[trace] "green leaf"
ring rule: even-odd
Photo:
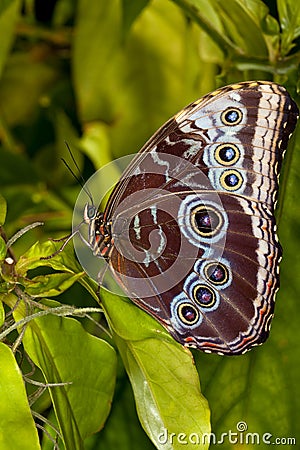
[[[6,0],[4,3],[2,0],[0,7],[0,25],[1,35],[0,58],[0,77],[1,79],[2,72],[14,38],[15,26],[17,20],[19,16],[20,4],[20,0],[14,0],[10,1]]]
[[[108,132],[108,127],[106,124],[99,122],[94,122],[87,127],[86,126],[85,132],[81,140],[81,146],[85,153],[90,159],[93,163],[95,168],[98,169],[111,162],[111,152],[109,139]]]
[[[70,273],[77,277],[80,282],[90,293],[97,302],[98,298],[96,294],[97,284],[87,277],[82,277],[82,267],[75,258],[74,252],[70,243],[61,251],[54,255],[62,246],[62,242],[45,241],[47,242],[41,243],[37,242],[25,253],[20,257],[15,267],[16,273],[21,277],[25,277],[29,270],[44,266],[49,267],[55,270]]]
[[[219,0],[217,9],[222,18],[223,24],[227,35],[229,35],[235,43],[247,57],[264,58],[268,58],[268,51],[264,36],[259,21],[260,18],[256,15],[256,11],[252,8],[248,8],[246,3],[235,0],[229,0],[225,3]]]
[[[52,316],[37,318],[27,326],[23,342],[26,350],[32,360],[42,371],[47,383],[67,383],[64,385],[51,388],[50,393],[66,448],[66,450],[75,450],[83,448],[83,439],[102,428],[109,413],[115,384],[116,368],[116,357],[114,349],[106,342],[87,333],[78,321],[68,318]],[[25,311],[21,311],[18,307],[15,317],[19,320],[23,316]]]
[[[4,323],[5,319],[5,312],[3,304],[1,300],[1,294],[0,297],[0,327],[2,327]]]
[[[123,22],[123,31],[124,35],[126,35],[135,19],[136,19],[143,9],[148,5],[149,1],[150,0],[135,0],[133,3],[132,0],[122,0]]]
[[[199,41],[201,59],[207,62],[213,62],[223,64],[224,60],[224,50],[222,46],[218,45],[218,41],[214,40],[210,33],[208,32],[207,27],[200,27],[201,35]],[[206,0],[205,5],[202,3],[203,8],[205,7],[205,17],[209,24],[212,29],[215,30],[224,31],[224,29],[220,15],[217,13],[214,7],[215,6],[210,0]],[[193,18],[193,14],[191,17]]]
[[[131,303],[102,289],[101,294],[102,302],[115,339],[133,388],[138,414],[143,427],[152,441],[158,449],[178,449],[183,447],[179,441],[181,432],[188,437],[193,433],[198,435],[200,444],[196,448],[207,449],[208,445],[202,445],[202,435],[210,432],[208,404],[200,391],[200,384],[191,353],[172,339],[170,335],[151,317]],[[185,449],[195,449],[195,443],[187,442]],[[171,433],[175,433],[172,444],[168,441],[172,438]],[[167,446],[163,442],[166,438],[168,442]]]
[[[208,69],[207,80],[202,78],[204,70],[202,63],[199,65],[199,50],[198,46],[199,30],[191,24],[176,6],[169,2],[152,2],[136,20],[127,37],[122,54],[123,59],[115,80],[114,91],[119,92],[115,99],[118,110],[110,129],[111,147],[116,157],[131,154],[139,149],[151,135],[168,119],[191,101],[196,99],[206,88],[208,79],[210,89],[215,84],[210,76],[212,68]],[[190,44],[197,41],[197,45]]]
[[[250,0],[245,1],[235,0],[229,0],[225,3],[221,1],[212,2],[209,0],[172,0],[177,4],[196,22],[215,44],[214,46],[206,39],[201,44],[201,48],[204,48],[206,60],[212,61],[216,60],[216,56],[213,52],[210,56],[208,50],[214,48],[217,53],[217,60],[221,62],[220,50],[234,61],[239,59],[262,60],[267,62],[270,53],[272,59],[278,45],[278,38],[279,28],[276,20],[269,15],[267,6],[262,1]]]
[[[143,430],[138,420],[131,385],[125,374],[120,376],[116,387],[115,400],[112,406],[112,410],[104,429],[99,433],[85,441],[85,450],[114,450],[118,449],[127,450],[136,450],[140,449],[147,450],[155,450],[155,447]]]
[[[77,281],[86,274],[82,272],[74,275],[72,275],[69,273],[60,273],[38,276],[30,280],[23,280],[23,284],[25,287],[28,294],[33,297],[50,297],[59,295],[64,292],[68,289]]]
[[[2,76],[0,87],[0,102],[2,106],[1,116],[5,117],[5,123],[10,126],[29,123],[31,117],[35,115],[40,104],[40,98],[48,88],[57,78],[55,67],[40,61],[38,59],[34,60],[30,54],[30,52],[18,53],[15,52],[9,59]]]
[[[0,294],[0,298],[1,302],[7,305],[11,308],[14,308],[16,304],[18,301],[18,297],[12,292],[7,292],[7,286],[5,293],[4,291]]]
[[[217,8],[217,2],[212,3],[210,0],[174,0],[172,1],[181,7],[183,11],[205,31],[222,51],[226,54],[231,54],[232,52],[241,53],[241,49],[237,47],[228,34],[224,32],[222,21],[217,9],[214,14],[213,9]],[[206,11],[208,11],[208,15],[206,15]]]
[[[19,259],[16,265],[16,271],[19,276],[25,276],[29,270],[34,269],[37,267],[47,266],[59,271],[66,271],[70,273],[76,273],[81,272],[82,268],[81,267],[74,257],[74,252],[68,247],[54,256],[52,256],[56,251],[60,249],[63,243],[59,242],[47,241],[43,243],[36,242],[24,255],[22,255]]]
[[[13,4],[14,2],[14,0],[2,0],[0,6],[0,14],[3,14],[7,8]]]
[[[109,116],[115,109],[109,98],[108,94],[111,90],[112,81],[115,81],[115,68],[114,61],[118,53],[120,41],[121,29],[121,14],[120,5],[117,0],[91,2],[88,0],[79,0],[78,4],[76,26],[76,32],[74,36],[73,51],[73,73],[75,86],[75,90],[79,104],[79,109],[83,122],[93,121],[107,116],[107,110]]]
[[[300,3],[293,0],[277,0],[278,11],[282,32],[281,52],[284,57],[294,46],[293,41],[300,36]]]
[[[0,446],[1,450],[22,450],[26,449],[35,450],[39,450],[40,448],[37,430],[31,414],[21,373],[12,352],[8,346],[1,342],[0,345],[0,365],[1,369],[0,384],[0,422],[1,426],[0,441]]]
[[[7,205],[6,201],[2,195],[0,193],[0,226],[4,225],[6,216],[7,209]]]
[[[0,148],[0,156],[1,160],[0,171],[0,186],[3,188],[14,184],[20,187],[26,184],[30,184],[34,183],[38,181],[38,177],[35,171],[33,166],[24,155],[17,155]]]
[[[7,252],[6,243],[2,237],[0,235],[0,261],[3,261],[5,259]]]
[[[137,151],[151,134],[165,121],[182,107],[199,96],[200,90],[205,88],[198,83],[203,71],[203,66],[199,67],[199,55],[198,44],[190,45],[191,41],[197,41],[199,35],[176,6],[165,2],[155,2],[145,9],[136,19],[124,43],[118,38],[122,26],[120,7],[104,0],[100,0],[92,6],[97,8],[99,14],[106,17],[104,25],[99,27],[90,16],[95,15],[90,7],[84,6],[84,11],[78,17],[79,21],[75,38],[74,64],[75,80],[75,93],[78,98],[84,133],[89,137],[91,122],[96,122],[96,128],[101,121],[105,123],[99,133],[95,146],[102,145],[100,154],[98,149],[97,165],[110,154],[117,157]],[[210,76],[210,69],[207,76],[209,80],[209,88],[213,88],[214,83]],[[96,151],[90,147],[94,162]],[[93,43],[89,40],[93,32]],[[109,8],[115,8],[113,15]],[[110,145],[105,142],[108,136]],[[80,32],[84,33],[80,39]]]

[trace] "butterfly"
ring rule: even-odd
[[[87,245],[96,256],[105,259],[114,277],[131,300],[161,323],[177,341],[186,346],[220,354],[233,355],[241,354],[264,342],[268,336],[274,311],[275,295],[279,287],[279,267],[282,251],[277,237],[274,213],[278,189],[278,181],[284,153],[298,118],[298,108],[285,89],[277,83],[261,81],[236,83],[219,89],[190,104],[161,127],[133,159],[114,188],[102,213],[90,202],[84,207],[84,223],[88,225]]]

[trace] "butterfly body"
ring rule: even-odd
[[[125,171],[112,193],[103,213],[98,213],[91,204],[86,207],[85,220],[89,225],[89,244],[95,254],[106,259],[114,276],[130,298],[140,307],[156,318],[182,344],[210,352],[231,355],[243,353],[267,338],[274,309],[275,294],[279,286],[279,264],[281,257],[281,248],[277,238],[274,212],[278,188],[278,178],[284,152],[298,117],[298,109],[284,88],[274,83],[262,82],[244,82],[217,90],[190,105],[167,122],[147,143]]]

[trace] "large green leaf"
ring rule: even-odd
[[[142,13],[135,22],[127,39],[124,56],[123,93],[120,102],[123,112],[122,116],[117,123],[119,127],[114,127],[111,134],[112,146],[115,155],[118,156],[138,150],[144,143],[147,137],[151,136],[163,123],[187,104],[198,97],[206,90],[210,90],[215,85],[210,77],[202,77],[204,73],[204,67],[199,62],[199,51],[197,43],[199,39],[199,30],[188,21],[177,6],[167,2],[154,1],[149,8],[145,8]],[[124,144],[124,134],[128,138]],[[207,73],[212,73],[210,68]]]
[[[114,349],[106,342],[87,333],[77,320],[49,315],[34,320],[27,326],[23,342],[26,350],[32,360],[42,371],[47,383],[65,383],[65,385],[51,388],[50,393],[61,432],[67,450],[83,449],[83,439],[102,428],[110,410],[114,390],[116,371],[116,357]],[[17,321],[24,316],[25,311],[21,305],[14,313]]]
[[[61,275],[67,278],[67,286],[68,286],[78,279],[83,286],[89,291],[96,301],[98,301],[97,295],[95,293],[96,289],[95,284],[83,276],[82,268],[74,256],[74,252],[71,243],[66,246],[63,251],[59,251],[59,250],[63,244],[60,242],[47,241],[43,243],[36,242],[25,254],[21,256],[16,264],[15,269],[19,277],[23,277],[26,276],[28,271],[40,267],[49,267],[57,271],[66,272],[73,275],[71,278],[66,275]],[[49,277],[50,283],[53,283],[55,278]],[[29,280],[26,285],[29,286],[31,282]],[[25,286],[26,284],[26,280],[24,280]]]
[[[149,2],[149,0],[136,0],[133,2],[130,0],[122,0],[122,10],[123,28],[123,32],[125,36],[126,34],[130,28],[130,27],[134,21],[141,12],[147,5]]]
[[[223,66],[227,65],[224,73],[228,74],[231,66],[234,76],[234,80],[246,79],[244,73],[239,74],[234,71],[235,66],[246,70],[258,68],[264,72],[273,70],[273,64],[277,60],[280,37],[279,32],[279,25],[275,18],[270,15],[267,7],[263,1],[251,0],[246,1],[238,0],[229,0],[228,2],[204,0],[172,0],[177,4],[199,25],[202,31],[200,42],[200,57],[209,62],[217,62]]]
[[[199,74],[199,57],[197,45],[190,43],[198,40],[199,32],[188,22],[177,7],[169,3],[156,1],[149,8],[145,8],[135,21],[124,43],[118,36],[121,24],[119,7],[114,2],[108,3],[104,0],[100,0],[91,8],[87,8],[82,0],[81,6],[84,10],[78,17],[77,30],[74,45],[73,61],[75,82],[75,91],[79,104],[81,117],[84,124],[84,137],[83,144],[86,152],[99,165],[107,162],[107,158],[115,157],[133,153],[139,149],[145,141],[160,125],[181,108],[201,94],[201,90],[207,90],[214,86],[213,80],[207,76],[208,87],[201,86]],[[96,19],[97,15],[105,18],[105,23],[100,28]],[[89,38],[93,29],[94,31],[92,44]],[[94,143],[98,145],[98,155],[96,155]]]
[[[2,1],[0,5],[0,25],[1,35],[0,58],[0,79],[11,46],[13,42],[16,22],[19,16],[20,2],[19,0],[8,0],[6,1]]]
[[[5,259],[7,252],[6,243],[2,237],[0,235],[0,261],[3,261]]]
[[[46,275],[37,276],[30,280],[27,279],[23,280],[23,284],[26,289],[26,292],[32,297],[51,297],[59,295],[63,292],[70,288],[73,284],[86,274],[83,272],[79,272],[78,274],[72,275],[68,273],[58,273]]]
[[[281,51],[283,55],[287,54],[295,44],[292,42],[300,36],[300,3],[292,0],[277,0],[277,4],[279,17],[282,30],[282,34]]]
[[[116,78],[114,61],[118,53],[120,41],[121,23],[121,13],[119,1],[113,0],[109,2],[101,0],[95,2],[91,2],[87,0],[79,0],[78,5],[76,24],[76,32],[73,45],[73,71],[76,95],[78,99],[81,118],[83,122],[96,120],[102,118],[109,118],[115,109],[108,94],[111,92],[112,85]]]
[[[155,450],[155,447],[143,430],[138,420],[131,386],[126,375],[119,375],[119,380],[116,387],[115,400],[112,406],[112,410],[104,429],[98,434],[85,441],[85,450],[114,450],[118,449],[127,450],[137,449],[150,450]]]
[[[2,195],[0,193],[0,226],[2,226],[5,222],[6,215],[7,209],[7,205],[6,201]]]
[[[38,434],[31,414],[21,373],[11,350],[8,346],[0,342],[0,407],[0,446],[1,450],[26,450],[24,449],[36,450],[40,449]]]
[[[138,414],[142,425],[150,438],[158,449],[176,450],[183,447],[179,441],[185,436],[186,444],[184,448],[189,449],[195,448],[195,444],[188,439],[192,435],[199,440],[198,449],[207,449],[209,445],[203,443],[203,435],[210,432],[208,404],[201,393],[199,381],[191,353],[172,339],[155,320],[128,301],[102,290],[101,299],[127,372],[133,387]]]
[[[9,152],[0,147],[0,156],[1,160],[0,171],[0,185],[1,189],[11,185],[16,184],[24,189],[24,185],[28,185],[32,183],[35,183],[39,180],[32,163],[23,155],[16,155]]]
[[[66,247],[63,251],[59,252],[52,257],[53,254],[60,249],[63,243],[50,241],[47,241],[43,243],[36,242],[24,255],[22,255],[19,259],[16,265],[16,271],[19,276],[25,276],[29,270],[44,266],[52,267],[54,270],[61,271],[65,271],[71,273],[76,273],[80,272],[81,267],[74,257],[72,257],[74,254],[70,247]]]
[[[172,0],[177,4],[178,4],[187,15],[191,17],[193,21],[199,25],[201,29],[207,33],[216,44],[218,48],[222,50],[226,54],[234,52],[241,53],[241,51],[226,33],[225,34],[221,18],[216,10],[217,2],[212,3],[210,0]]]
[[[4,118],[7,125],[12,126],[30,122],[30,118],[35,114],[41,97],[56,79],[58,75],[54,67],[38,60],[32,59],[29,53],[15,53],[9,58],[2,75],[0,86],[0,101],[2,106],[1,115]]]
[[[116,167],[114,171],[114,165],[111,161],[111,152],[109,136],[109,126],[101,122],[95,122],[87,126],[80,142],[81,147],[84,152],[90,159],[93,163],[96,170],[111,162],[107,175],[107,179],[111,179],[111,174],[114,179],[117,175],[119,179],[120,174],[116,169]],[[106,192],[103,185],[103,189],[100,183],[99,190],[101,192]],[[101,177],[99,180],[101,184]],[[112,174],[109,172],[112,171]]]
[[[2,327],[4,323],[5,319],[5,312],[4,307],[2,301],[1,294],[0,297],[0,327]]]

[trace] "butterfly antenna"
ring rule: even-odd
[[[90,191],[85,185],[86,183],[80,171],[80,169],[76,160],[75,159],[73,154],[67,142],[65,142],[65,144],[68,150],[72,160],[78,172],[79,176],[75,174],[75,173],[71,168],[64,158],[61,158],[62,161],[73,176],[85,192],[89,198],[92,205],[94,204],[91,192]]]

